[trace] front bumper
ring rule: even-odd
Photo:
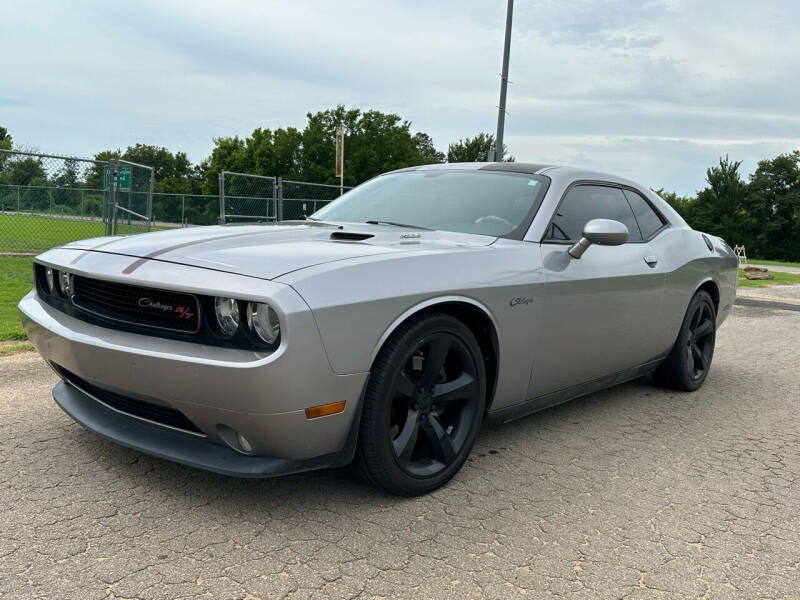
[[[252,478],[269,477],[346,464],[350,461],[349,446],[332,454],[301,460],[296,460],[267,456],[245,456],[229,448],[173,430],[130,418],[112,410],[77,388],[63,381],[53,389],[53,396],[57,404],[77,422],[100,436],[132,449],[193,467],[231,476]]]
[[[21,300],[19,308],[27,335],[45,360],[106,391],[179,411],[202,432],[200,436],[168,429],[119,414],[71,386],[59,384],[54,394],[59,405],[79,423],[121,444],[179,462],[226,473],[247,476],[265,476],[315,467],[314,459],[325,456],[324,463],[345,449],[358,413],[360,398],[368,373],[337,375],[331,368],[311,312],[293,289],[266,281],[228,274],[215,274],[214,288],[240,291],[248,298],[269,297],[281,307],[287,337],[276,351],[267,354],[159,338],[101,327],[70,317],[39,300],[34,290]],[[255,456],[240,455],[228,447],[221,432],[227,426],[249,439]],[[345,400],[344,412],[314,419],[305,418],[305,407]],[[188,271],[204,271],[193,267],[160,265],[160,277],[165,277],[164,269],[174,268],[167,281],[182,281]],[[311,466],[297,467],[298,461],[311,461]],[[231,452],[246,462],[228,459]]]

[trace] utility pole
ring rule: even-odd
[[[340,197],[343,193],[343,171],[344,149],[344,141],[345,129],[343,125],[339,125],[336,130],[335,151],[336,149],[335,158],[335,176],[339,178],[339,185]]]
[[[495,143],[494,160],[498,162],[502,161],[503,151],[504,124],[505,118],[510,49],[512,25],[513,5],[514,0],[508,0],[506,22],[504,48],[501,79],[500,98],[500,102],[498,108],[498,117]]]

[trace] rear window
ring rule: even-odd
[[[642,196],[635,192],[626,189],[624,192],[630,204],[644,239],[648,239],[665,224],[662,219]]]

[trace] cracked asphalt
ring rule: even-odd
[[[800,598],[800,359],[800,312],[757,306],[738,306],[719,333],[713,366],[706,384],[697,394],[669,393],[641,379],[502,426],[485,428],[467,465],[448,486],[424,498],[400,499],[383,495],[355,481],[346,470],[318,472],[272,480],[237,480],[193,470],[115,446],[83,430],[56,407],[49,393],[57,379],[34,353],[0,357],[0,596],[11,598],[362,598]]]

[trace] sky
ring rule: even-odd
[[[189,0],[120,2],[5,0],[0,5],[0,118],[17,145],[45,152],[84,156],[141,142],[183,151],[196,163],[210,154],[215,136],[248,136],[255,127],[304,127],[307,113],[340,105],[396,113],[410,121],[412,130],[430,133],[437,148],[482,131],[495,132],[506,7],[506,0],[339,0],[335,1]],[[760,160],[800,148],[800,4],[795,0],[637,0],[515,0],[505,141],[516,160],[587,167],[624,176],[648,186],[692,194],[704,186],[706,169],[725,155],[743,161],[742,172],[749,175]]]

